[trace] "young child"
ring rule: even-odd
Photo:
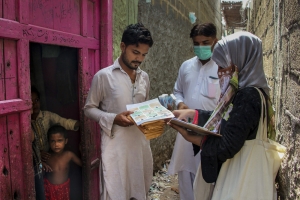
[[[44,111],[40,109],[40,94],[38,90],[33,86],[31,88],[32,107],[31,110],[31,118],[32,136],[33,144],[32,142],[33,156],[33,162],[35,174],[35,181],[36,199],[41,200],[45,200],[44,191],[43,179],[43,175],[42,171],[51,171],[51,167],[48,166],[46,162],[50,155],[48,152],[49,148],[49,144],[47,140],[47,134],[48,130],[51,126],[55,124],[59,124],[68,130],[78,131],[79,127],[79,121],[70,119],[67,119],[49,111]]]
[[[70,179],[68,178],[70,162],[71,161],[80,166],[82,166],[82,162],[73,152],[64,150],[64,148],[68,141],[66,137],[66,129],[59,125],[55,125],[50,128],[47,133],[50,149],[50,153],[51,155],[47,161],[47,164],[52,168],[46,174],[44,181],[44,185],[46,200],[69,200],[70,192]]]
[[[33,86],[31,88],[32,107],[31,122],[31,123],[33,131],[36,133],[36,138],[35,136],[37,146],[41,152],[41,158],[44,162],[48,159],[50,155],[47,153],[49,149],[47,138],[47,133],[49,128],[54,125],[58,124],[62,126],[66,129],[68,130],[77,131],[79,128],[79,121],[71,119],[67,119],[49,111],[45,111],[40,109],[41,105],[40,104],[40,94],[38,90]]]

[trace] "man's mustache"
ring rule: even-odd
[[[141,62],[137,61],[132,61],[131,63],[137,64],[141,64]]]

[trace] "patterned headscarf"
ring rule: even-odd
[[[248,32],[241,31],[225,37],[219,41],[217,43],[214,48],[212,56],[212,60],[215,61],[218,66],[225,68],[232,64],[237,66],[239,75],[238,77],[239,81],[239,89],[252,86],[255,87],[262,88],[269,97],[269,89],[263,68],[262,45],[261,40],[256,36]]]

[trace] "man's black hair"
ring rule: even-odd
[[[31,93],[35,93],[38,97],[39,98],[40,98],[40,94],[36,87],[32,86],[31,87]]]
[[[125,42],[123,43],[127,46],[130,45],[134,45],[138,46],[139,43],[146,44],[150,46],[150,48],[153,44],[153,42],[150,31],[146,28],[144,26],[142,23],[138,23],[136,24],[132,24],[127,26],[123,33],[121,42]]]
[[[198,24],[194,25],[192,29],[191,30],[190,34],[190,38],[192,38],[196,36],[200,36],[201,35],[207,37],[216,37],[217,32],[216,30],[216,26],[212,23],[204,23],[202,24]]]
[[[60,134],[66,139],[67,139],[67,135],[66,130],[65,128],[59,125],[55,125],[51,127],[50,127],[47,133],[48,140],[48,142],[51,135],[59,133]]]

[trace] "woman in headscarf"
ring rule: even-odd
[[[190,135],[187,130],[173,124],[169,123],[169,125],[179,131],[185,139],[201,147],[201,167],[199,167],[197,174],[202,172],[202,176],[206,183],[216,183],[222,165],[226,160],[234,157],[242,148],[246,140],[251,140],[256,138],[260,120],[262,108],[262,99],[259,90],[262,92],[263,96],[270,107],[269,96],[269,89],[263,68],[262,45],[260,39],[254,35],[248,32],[238,32],[224,38],[216,43],[213,51],[212,60],[216,62],[219,67],[218,73],[222,92],[218,106],[212,116],[204,126],[207,129],[221,134],[223,137]],[[198,114],[197,110],[187,109],[189,110],[175,110],[174,115],[180,119],[185,119],[189,118],[194,119],[193,123],[198,124]],[[195,193],[204,188],[204,184],[203,186],[194,189]],[[268,122],[273,112],[268,112]],[[248,191],[252,193],[257,191]],[[194,198],[197,199],[197,193]]]

